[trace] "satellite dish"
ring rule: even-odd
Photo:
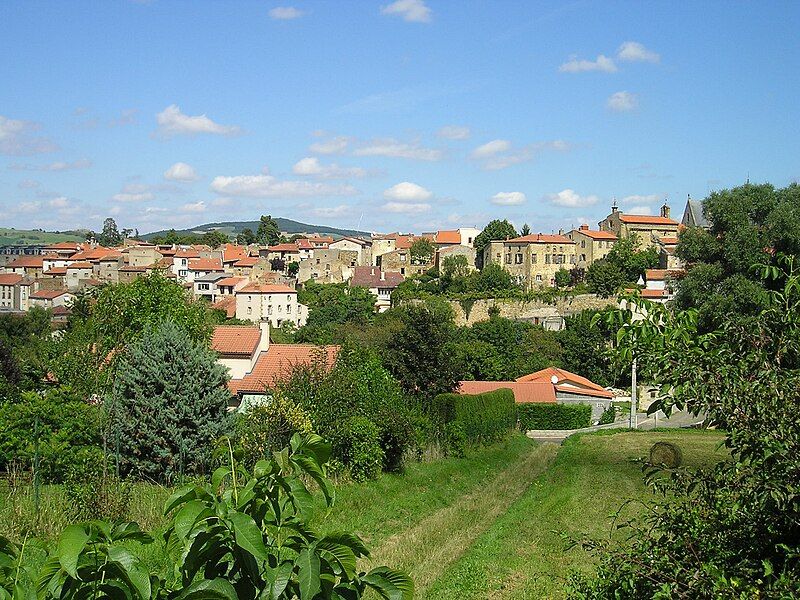
[[[558,382],[558,378],[556,375],[552,375],[551,378],[551,383],[553,384],[557,384]]]

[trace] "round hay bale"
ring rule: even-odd
[[[668,468],[676,468],[682,465],[682,452],[678,446],[670,442],[658,441],[651,447],[649,455],[649,462],[651,465],[664,466]]]

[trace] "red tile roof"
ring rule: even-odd
[[[23,280],[23,276],[19,274],[11,273],[0,273],[0,285],[15,285],[19,283]]]
[[[247,278],[241,277],[227,277],[216,282],[217,287],[224,286],[231,286],[233,287],[237,285],[241,282]]]
[[[591,395],[601,397],[611,398],[614,395],[601,386],[584,377],[560,368],[553,367],[549,367],[534,373],[520,377],[515,381],[520,382],[547,382],[559,391]]]
[[[457,390],[459,394],[477,394],[494,391],[500,389],[509,389],[514,393],[515,403],[556,403],[556,399],[553,385],[547,382],[520,382],[498,381],[461,381]]]
[[[263,284],[251,283],[237,291],[243,293],[258,294],[262,293],[266,294],[283,293],[292,293],[297,294],[296,290],[288,286],[279,284]]]
[[[645,281],[663,281],[669,279],[674,279],[680,277],[684,272],[680,270],[654,269],[648,269],[645,273]]]
[[[677,237],[664,236],[659,238],[659,240],[662,244],[667,245],[675,245],[679,242]]]
[[[30,294],[30,299],[47,299],[51,300],[65,294],[68,294],[67,290],[60,289],[58,290],[39,290]]]
[[[9,268],[42,268],[43,266],[44,256],[21,256],[6,265]]]
[[[63,276],[67,274],[67,267],[53,267],[48,270],[43,272],[44,275],[57,276]]]
[[[189,248],[187,249],[180,249],[176,250],[173,256],[176,258],[199,258],[200,256],[199,251],[193,248]]]
[[[640,292],[642,298],[649,299],[660,299],[668,297],[668,291],[665,289],[641,289]]]
[[[570,244],[574,244],[575,242],[562,235],[537,233],[510,239],[505,241],[507,243],[547,243]]]
[[[87,261],[77,261],[67,265],[66,269],[92,269],[92,264]]]
[[[214,328],[211,343],[211,348],[223,355],[240,355],[251,356],[257,348],[261,338],[262,333],[260,327],[246,326],[218,326]]]
[[[234,296],[225,296],[219,300],[212,305],[212,308],[225,311],[228,318],[234,318],[236,313],[236,300]]]
[[[582,227],[577,230],[573,230],[576,232],[589,237],[594,240],[616,240],[618,237],[611,232],[605,231],[597,231]]]
[[[620,214],[619,218],[623,223],[642,224],[665,225],[672,225],[677,226],[678,222],[668,218],[659,216],[643,215]]]
[[[405,277],[398,272],[385,271],[387,272],[382,272],[380,268],[367,266],[356,266],[353,275],[349,285],[356,287],[375,288],[394,288],[404,281]],[[384,278],[380,279],[383,273]]]
[[[288,379],[295,367],[311,365],[320,362],[328,370],[332,368],[335,363],[340,347],[336,346],[323,346],[292,344],[271,344],[268,350],[261,353],[256,362],[251,372],[241,379],[234,379],[229,382],[228,387],[232,394],[236,395],[242,393],[261,393],[278,382]]]
[[[459,230],[442,230],[436,232],[435,239],[435,243],[442,244],[461,244],[461,236]]]
[[[233,264],[234,267],[238,267],[242,268],[251,267],[255,266],[260,259],[257,257],[251,257],[247,256],[249,257],[244,257],[240,259]]]
[[[223,262],[234,262],[248,256],[247,249],[246,247],[228,243],[222,246],[223,258]]]
[[[223,271],[222,263],[220,259],[207,259],[199,258],[188,261],[188,269],[194,271]]]
[[[300,247],[295,243],[283,243],[268,247],[268,252],[298,252]]]
[[[71,249],[76,251],[81,248],[81,244],[76,242],[59,242],[57,243],[51,244],[45,247],[46,251],[47,250]]]

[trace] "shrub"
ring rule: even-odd
[[[444,430],[446,438],[449,438],[448,427],[453,422],[459,423],[463,428],[463,433],[466,443],[478,443],[489,444],[504,438],[514,426],[516,419],[516,410],[513,392],[507,388],[476,395],[442,394],[435,397],[433,404],[433,411],[436,419]]]
[[[568,430],[588,427],[591,423],[591,406],[587,404],[539,404],[531,403],[519,405],[517,409],[520,426],[523,431],[530,430]]]
[[[349,467],[351,477],[357,481],[364,481],[378,477],[383,466],[384,454],[380,444],[380,432],[377,426],[367,418],[359,416],[349,418],[343,429],[343,434],[336,442],[343,460]]]
[[[448,455],[460,458],[465,456],[468,440],[463,422],[457,421],[452,421],[445,426],[445,448]]]
[[[602,414],[600,418],[598,423],[599,425],[610,424],[614,422],[616,418],[616,411],[614,406],[610,405]]]
[[[243,453],[243,462],[247,465],[252,465],[258,460],[269,457],[272,452],[288,445],[290,439],[296,433],[309,433],[312,429],[311,420],[303,409],[295,402],[276,393],[268,402],[250,407],[247,412],[239,416],[236,423],[236,435],[237,443]]]

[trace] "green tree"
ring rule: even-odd
[[[261,215],[258,229],[256,234],[257,242],[262,245],[272,246],[278,244],[280,241],[280,230],[275,220],[269,215]]]
[[[564,288],[569,287],[572,281],[572,278],[569,271],[564,268],[560,268],[556,273],[554,278],[555,280],[555,284],[557,288]]]
[[[619,364],[611,359],[610,352],[615,332],[607,323],[608,317],[616,309],[609,309],[605,311],[586,310],[565,319],[565,327],[555,335],[562,349],[561,359],[563,368],[585,377],[603,386],[618,385],[629,385],[629,380],[624,380],[630,373],[630,362]]]
[[[492,220],[474,240],[474,246],[476,253],[476,265],[479,269],[483,267],[483,259],[484,249],[488,246],[491,241],[517,237],[517,233],[513,225],[506,220]]]
[[[116,222],[113,218],[109,217],[104,220],[101,234],[97,238],[100,245],[108,247],[113,247],[121,245],[123,241],[123,236],[119,231]]]
[[[383,350],[383,362],[400,383],[406,393],[416,397],[432,397],[439,393],[450,392],[454,390],[463,373],[462,366],[457,361],[451,351],[451,346],[456,340],[452,312],[447,316],[428,305],[410,304],[393,309],[390,318],[396,321],[397,326],[388,339]]]
[[[602,259],[592,263],[587,270],[585,280],[589,291],[603,297],[609,297],[615,295],[619,289],[625,282],[625,275],[617,264]]]
[[[349,327],[355,325],[364,325],[372,322],[374,318],[376,297],[364,287],[350,287],[346,284],[319,284],[311,281],[305,283],[298,295],[298,302],[309,306],[309,315],[306,325],[300,328],[297,334],[298,341],[322,344],[340,343],[345,337]]]
[[[286,270],[288,277],[296,277],[299,272],[300,266],[299,262],[293,261],[287,264]]]
[[[506,290],[514,288],[510,273],[504,269],[500,264],[493,263],[484,266],[481,271],[472,273],[467,284],[468,289],[481,292],[498,291]]]
[[[241,245],[249,245],[254,243],[257,241],[257,237],[251,228],[244,228],[237,236],[237,243]]]
[[[529,225],[526,223],[524,223],[520,233],[521,236],[525,236],[530,235],[531,230],[530,229]]]
[[[217,248],[222,245],[230,242],[230,237],[226,234],[219,230],[215,230],[203,234],[202,239],[203,244],[210,246],[213,248]]]
[[[108,408],[113,420],[112,440],[119,443],[122,472],[145,480],[170,481],[181,473],[209,473],[212,444],[226,429],[226,414],[230,393],[226,387],[228,376],[225,367],[219,364],[215,353],[191,338],[186,331],[170,321],[165,321],[158,325],[148,327],[140,338],[132,343],[121,359],[113,392],[108,402]]]
[[[428,238],[418,238],[411,244],[410,251],[411,259],[413,264],[426,264],[432,261],[436,251],[435,245]]]

